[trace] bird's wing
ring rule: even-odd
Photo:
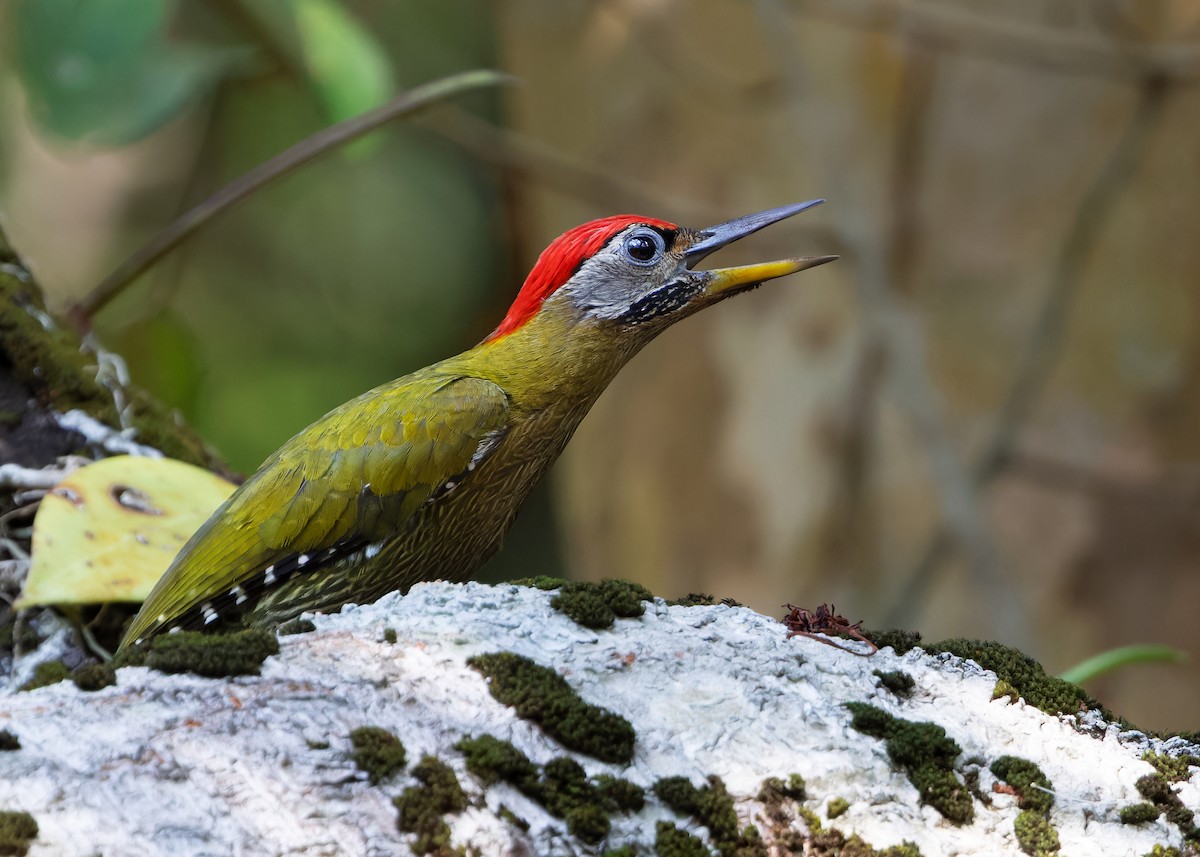
[[[358,548],[398,532],[427,501],[434,500],[448,483],[466,476],[491,450],[508,425],[508,398],[500,387],[486,380],[421,372],[394,381],[342,405],[287,442],[211,516],[191,538],[147,598],[123,640],[123,646],[176,623],[197,610],[215,618],[214,602],[241,602],[250,587],[262,588],[264,570],[279,564],[333,559],[340,550]]]

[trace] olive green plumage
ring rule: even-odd
[[[477,347],[381,386],[331,411],[278,449],[194,534],[150,594],[123,638],[122,648],[171,628],[208,628],[227,624],[274,625],[306,610],[329,611],[349,602],[368,602],[424,579],[463,579],[495,552],[534,484],[561,452],[594,401],[633,354],[674,321],[759,282],[829,260],[821,257],[712,271],[691,271],[691,264],[718,246],[803,208],[795,205],[697,232],[647,218],[609,218],[569,231],[544,253],[500,329]]]

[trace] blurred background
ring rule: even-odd
[[[722,265],[797,254],[841,253],[842,260],[722,305],[667,332],[624,371],[590,416],[486,573],[491,580],[540,573],[635,579],[667,597],[706,591],[782,616],[781,604],[832,602],[852,621],[917,629],[933,640],[965,634],[1020,646],[1055,672],[1116,644],[1164,643],[1192,654],[1190,664],[1131,666],[1088,685],[1104,703],[1149,729],[1200,727],[1200,219],[1200,5],[1191,0],[623,0],[376,2],[364,0],[10,0],[0,11],[0,209],[4,227],[59,309],[70,305],[167,224],[234,178],[320,128],[381,103],[409,87],[463,69],[492,67],[520,76],[520,86],[475,92],[391,125],[268,186],[197,233],[94,317],[101,341],[127,357],[134,380],[176,406],[243,473],[314,418],[363,390],[474,344],[497,323],[540,249],[566,227],[627,210],[701,227],[759,209],[819,196],[829,203],[727,250]]]

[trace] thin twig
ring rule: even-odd
[[[90,319],[126,286],[181,242],[214,217],[265,185],[314,159],[367,133],[394,119],[408,115],[443,100],[472,90],[515,82],[512,76],[492,70],[473,70],[452,75],[411,89],[381,106],[323,129],[241,176],[187,212],[145,244],[71,308],[70,314],[77,324],[87,327]]]

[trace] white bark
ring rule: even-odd
[[[1118,809],[1141,800],[1133,783],[1153,769],[1138,756],[1159,744],[1089,718],[1088,729],[1023,704],[991,699],[996,676],[950,656],[880,654],[861,658],[804,638],[786,639],[783,625],[744,608],[647,606],[646,615],[594,633],[550,608],[551,593],[509,586],[433,584],[332,616],[315,616],[317,632],[281,638],[282,653],[265,661],[261,676],[225,680],[163,675],[145,668],[122,668],[117,686],[86,694],[68,682],[30,692],[0,694],[0,727],[19,736],[21,750],[0,753],[0,809],[29,810],[41,828],[30,855],[389,855],[409,852],[390,799],[415,781],[407,773],[372,787],[350,759],[348,733],[357,726],[381,726],[394,732],[407,747],[409,766],[430,753],[452,765],[475,806],[449,819],[455,845],[475,846],[481,854],[596,854],[566,836],[564,824],[504,784],[483,790],[452,746],[460,737],[488,733],[511,741],[539,764],[566,751],[490,696],[485,679],[464,664],[471,654],[510,650],[557,669],[583,698],[629,718],[637,731],[636,758],[627,769],[576,756],[590,774],[614,773],[647,788],[664,775],[721,776],[734,798],[742,824],[754,822],[770,841],[756,794],[764,778],[800,773],[808,783],[807,806],[820,814],[834,796],[849,800],[849,812],[825,825],[858,835],[877,848],[913,840],[925,856],[1019,854],[1012,829],[1018,811],[1011,796],[995,793],[990,808],[977,801],[973,823],[956,827],[922,804],[907,777],[890,766],[883,743],[852,730],[844,702],[863,700],[905,719],[938,723],[964,748],[958,763],[981,756],[983,791],[995,782],[985,765],[1002,754],[1016,754],[1039,764],[1057,792],[1052,817],[1066,855],[1141,855],[1158,843],[1180,845],[1180,831],[1163,820],[1135,828],[1118,823]],[[651,797],[641,814],[615,817],[608,847],[639,841],[639,854],[653,854],[654,822],[662,818],[702,834]],[[900,669],[917,680],[912,700],[902,701],[880,688],[871,672]],[[525,835],[493,815],[502,802],[532,824]],[[1178,790],[1186,806],[1200,811],[1200,772]],[[396,644],[384,642],[385,627],[397,631]]]

